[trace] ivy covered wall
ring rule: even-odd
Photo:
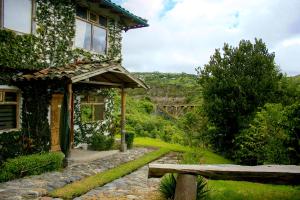
[[[78,59],[83,60],[81,59],[96,61],[110,61],[121,62],[122,57],[121,54],[122,31],[121,26],[118,22],[111,18],[108,19],[108,51],[106,55],[97,54],[80,49],[73,49],[73,43],[75,35],[75,6],[72,0],[36,0],[35,13],[33,17],[36,30],[34,34],[28,34],[20,35],[8,30],[0,30],[0,68],[10,68],[18,70],[37,70],[54,66],[61,66],[73,62]]]

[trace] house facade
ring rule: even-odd
[[[125,88],[147,87],[143,82],[130,74],[122,65],[121,47],[122,43],[122,31],[148,26],[147,21],[137,16],[108,0],[0,0],[0,136],[0,146],[2,159],[24,154],[51,150],[67,152],[70,147],[74,146],[74,138],[79,140],[85,132],[93,127],[104,132],[108,130],[111,120],[112,102],[113,92],[110,88],[119,88],[122,95],[122,106],[121,128],[124,127],[125,119]],[[124,143],[125,137],[122,133],[122,140]]]

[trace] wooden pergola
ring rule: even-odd
[[[69,98],[68,106],[70,134],[70,145],[73,146],[74,140],[74,101],[73,86],[79,85],[83,85],[94,88],[119,88],[121,95],[121,119],[120,123],[121,131],[121,151],[126,151],[125,132],[125,123],[126,101],[126,95],[125,88],[141,88],[148,89],[147,85],[142,81],[131,74],[118,63],[86,63],[82,62],[80,63],[72,64],[62,67],[51,67],[34,73],[22,75],[17,78],[18,81],[26,81],[43,80],[52,81],[63,80],[65,84]],[[57,93],[52,95],[51,109],[53,113],[51,116],[51,150],[55,151],[60,149],[59,138],[59,134],[55,124],[59,123],[59,118],[52,115],[57,115],[60,104],[56,102],[62,102],[63,95],[59,96]]]

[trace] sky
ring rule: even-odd
[[[148,20],[149,27],[137,29],[133,29],[123,34],[123,64],[129,71],[138,72],[149,72],[153,71],[166,72],[175,72],[196,73],[195,68],[200,66],[201,67],[209,61],[210,57],[214,52],[216,48],[222,48],[225,42],[236,47],[241,39],[254,41],[254,38],[261,38],[266,44],[270,52],[275,52],[275,61],[279,65],[282,72],[291,76],[300,74],[300,0],[113,0],[113,1],[135,14]]]

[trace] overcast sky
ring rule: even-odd
[[[262,38],[271,52],[275,52],[276,58],[276,62],[284,73],[291,75],[300,74],[300,0],[112,0],[137,15],[147,19],[151,27],[130,30],[123,35],[123,63],[125,67],[131,71],[143,71],[178,72],[195,73],[195,67],[205,65],[216,48],[221,48],[225,42],[230,44],[236,46],[241,39],[245,39],[253,41],[255,37]]]

